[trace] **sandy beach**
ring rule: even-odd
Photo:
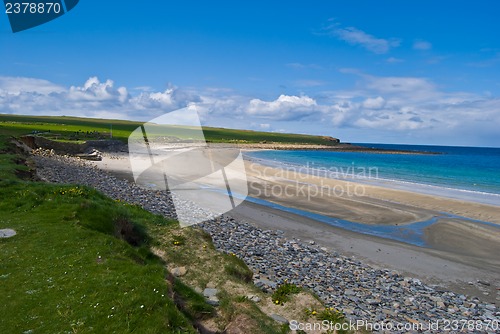
[[[456,292],[478,297],[491,302],[500,302],[500,258],[500,207],[422,194],[327,178],[290,171],[284,174],[283,170],[245,161],[250,196],[284,206],[318,214],[328,217],[374,226],[406,227],[414,223],[435,219],[434,223],[422,227],[421,231],[425,246],[418,246],[399,241],[356,232],[323,223],[311,218],[246,201],[227,214],[265,229],[282,230],[287,235],[305,240],[312,240],[325,247],[366,262],[376,267],[392,269],[450,289]],[[103,161],[94,162],[96,166],[123,178],[132,179],[127,155],[104,155]],[[491,225],[486,225],[474,220],[486,221]]]

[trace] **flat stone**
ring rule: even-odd
[[[248,295],[247,298],[249,300],[257,303],[261,301],[260,297],[259,297],[255,295]]]
[[[289,323],[287,319],[280,315],[276,314],[271,314],[270,317],[274,319],[276,321],[283,324],[287,324]]]
[[[217,295],[218,291],[217,289],[211,288],[207,288],[203,291],[203,295],[207,298],[215,297]]]
[[[370,305],[376,305],[380,304],[380,300],[374,299],[367,299],[366,302],[367,303]]]
[[[344,291],[344,294],[347,295],[354,295],[356,294],[352,289],[348,289]]]
[[[15,236],[17,234],[16,231],[15,231],[11,229],[1,229],[0,232],[0,238],[9,238]]]

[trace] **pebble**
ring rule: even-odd
[[[276,321],[283,324],[287,324],[289,323],[287,319],[280,315],[276,314],[271,314],[270,317]]]

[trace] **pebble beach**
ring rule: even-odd
[[[477,326],[472,332],[479,332],[495,333],[500,331],[500,311],[495,304],[486,302],[479,297],[456,293],[428,283],[395,270],[374,267],[357,259],[342,254],[333,249],[325,248],[311,240],[286,236],[284,231],[263,229],[227,214],[200,224],[193,228],[202,228],[212,236],[215,246],[221,251],[235,254],[242,259],[254,273],[254,284],[263,290],[270,292],[286,280],[314,291],[326,305],[340,310],[350,319],[371,322],[418,323],[425,325],[423,332],[437,332],[426,326],[433,321],[452,321],[469,324],[482,324],[481,330]],[[87,161],[73,157],[56,155],[52,152],[38,149],[34,151],[33,157],[36,163],[38,177],[48,182],[69,184],[74,183],[92,187],[114,199],[142,206],[145,210],[171,218],[176,218],[175,211],[170,195],[167,191],[144,189],[126,179],[119,178]],[[186,201],[185,204],[195,216],[204,215],[204,210]],[[466,327],[449,332],[471,332]],[[470,284],[489,285],[490,283],[481,281]]]

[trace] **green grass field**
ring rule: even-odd
[[[82,140],[100,138],[111,138],[111,130],[113,138],[126,142],[130,133],[144,123],[128,121],[84,118],[70,117],[25,116],[0,114],[0,132],[9,133],[16,136],[38,132],[48,132],[61,135],[58,140]],[[223,143],[252,143],[269,142],[293,144],[335,145],[335,143],[321,136],[290,134],[229,129],[209,127],[203,127],[205,138],[208,142]],[[86,132],[93,133],[98,132],[100,136],[89,134],[88,136]]]
[[[0,196],[5,199],[0,205],[0,226],[15,229],[18,235],[10,239],[0,240],[1,260],[0,281],[4,302],[0,304],[0,332],[5,333],[55,333],[66,332],[83,333],[88,332],[111,333],[141,332],[148,333],[173,332],[185,333],[194,332],[190,322],[169,297],[163,264],[151,254],[146,246],[135,248],[115,236],[115,224],[118,219],[130,219],[130,224],[149,218],[146,212],[119,206],[92,190],[78,187],[20,183],[0,190]]]

